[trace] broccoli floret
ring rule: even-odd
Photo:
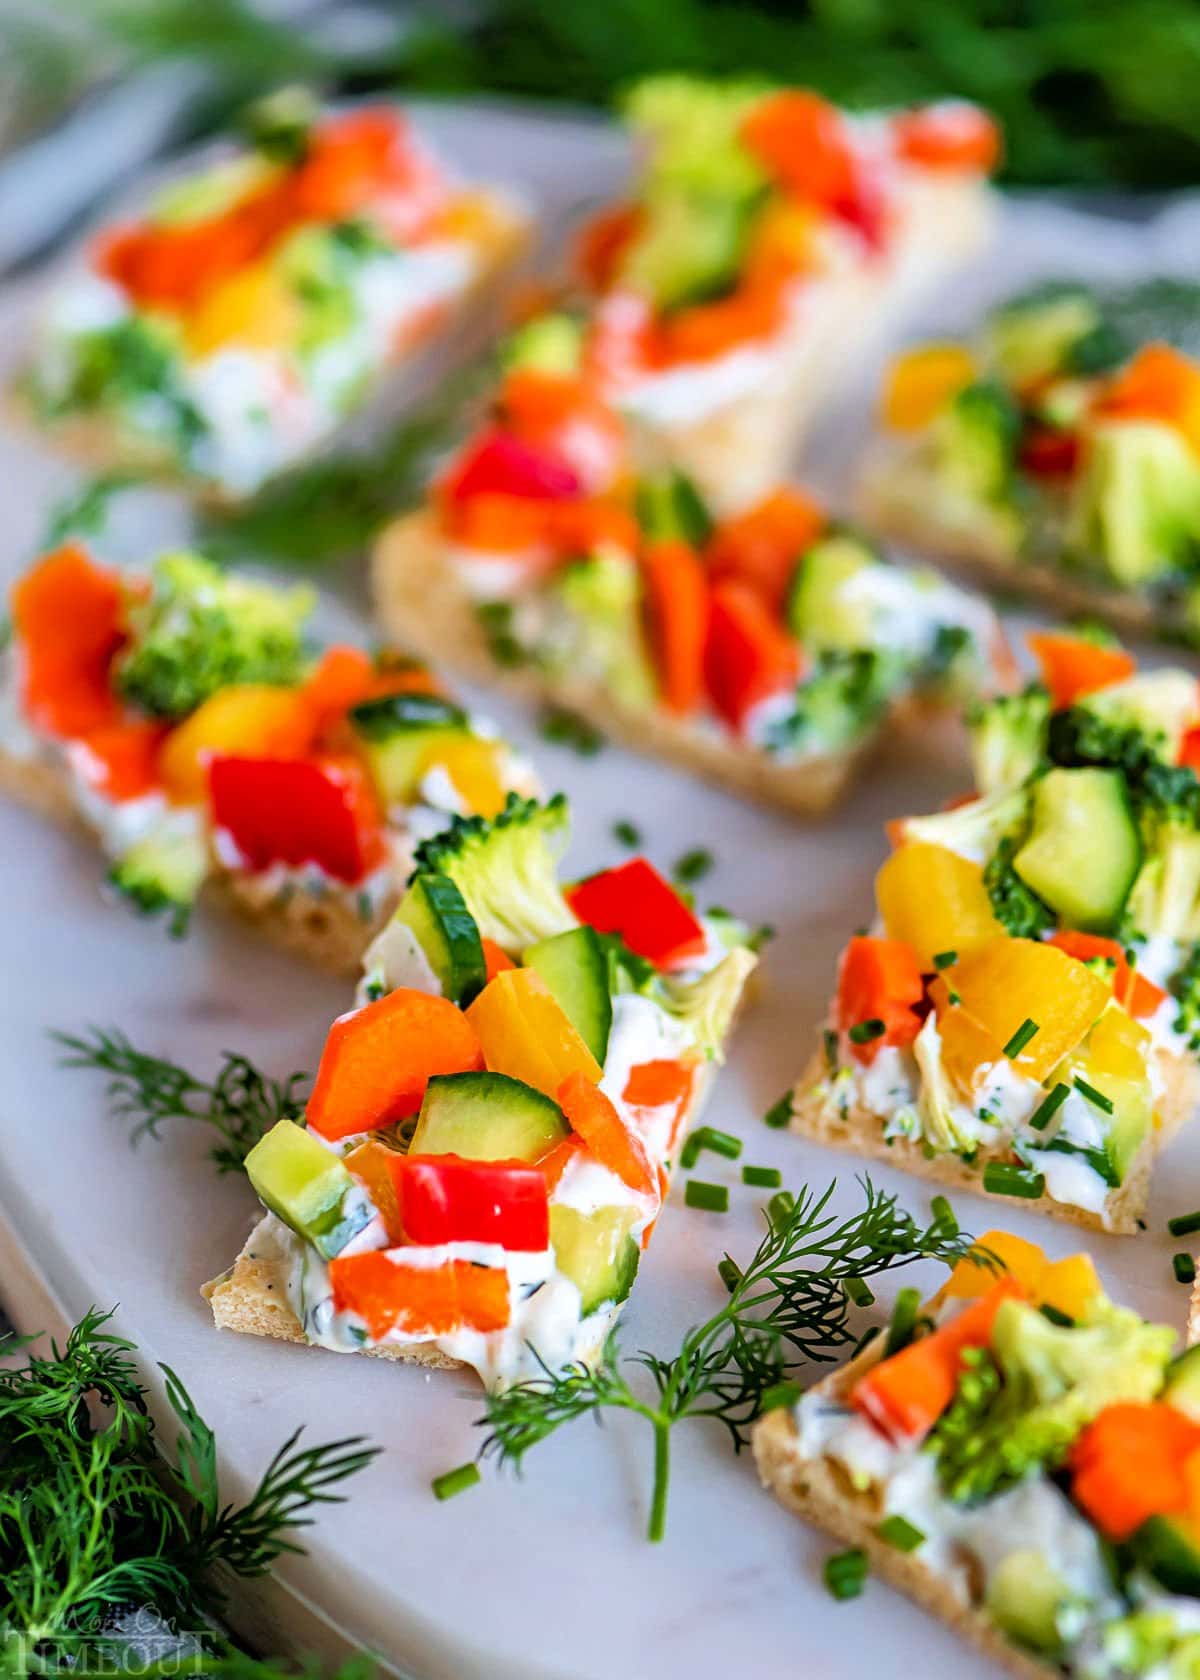
[[[449,876],[456,884],[483,937],[491,939],[512,955],[579,924],[558,887],[557,863],[569,837],[569,810],[565,796],[557,794],[544,804],[510,793],[503,811],[493,819],[455,816],[448,828],[416,848],[414,873],[435,872]]]
[[[111,410],[122,413],[136,427],[142,428],[143,415],[152,411],[154,439],[187,465],[195,446],[208,430],[208,423],[185,392],[181,378],[181,342],[178,328],[168,318],[132,315],[110,326],[79,333],[71,338],[68,357],[50,360],[33,375],[31,394],[40,411],[52,420],[81,411]]]
[[[1019,388],[1035,385],[1060,373],[1084,371],[1076,365],[1075,352],[1103,326],[1099,301],[1090,287],[1075,281],[1050,281],[1010,300],[990,315],[985,335],[985,347],[989,358],[1006,382]]]
[[[1171,979],[1169,989],[1180,1006],[1175,1023],[1176,1030],[1187,1037],[1191,1048],[1195,1050],[1200,1049],[1200,942],[1192,948],[1184,964]]]
[[[1017,447],[1020,431],[1020,414],[1012,395],[997,381],[984,380],[962,388],[935,421],[934,446],[942,477],[948,486],[971,501],[987,504],[1008,504],[1012,497]]]
[[[1049,693],[1039,684],[1030,684],[1021,694],[997,696],[970,709],[967,716],[972,764],[977,787],[986,795],[1024,783],[1044,763],[1051,707]]]
[[[1037,939],[1057,926],[1056,915],[1046,904],[1019,876],[1013,866],[1013,860],[1020,844],[1009,835],[1000,841],[995,854],[984,868],[984,882],[994,915],[1012,937]]]
[[[1074,706],[1052,715],[1047,742],[1051,761],[1060,766],[1100,765],[1122,771],[1140,818],[1200,822],[1200,785],[1193,771],[1176,763],[1182,739],[1196,712],[1195,683],[1193,677],[1177,669],[1143,674],[1086,696]]]
[[[168,930],[172,937],[181,937],[186,932],[194,902],[207,873],[208,859],[203,835],[191,824],[177,829],[167,828],[151,834],[133,846],[113,864],[108,877],[109,883],[140,912],[147,915],[166,913]]]
[[[1108,1405],[1124,1401],[1149,1401],[1158,1394],[1175,1335],[1169,1327],[1145,1323],[1137,1313],[1101,1300],[1082,1323],[1068,1326],[1052,1324],[1040,1311],[1020,1301],[1006,1300],[997,1313],[989,1350],[974,1350],[965,1358],[956,1398],[934,1428],[927,1446],[936,1456],[939,1479],[948,1496],[962,1504],[985,1499],[1037,1469],[1059,1465],[1083,1427]]]
[[[1068,544],[1086,558],[1098,562],[1115,581],[1126,587],[1142,586],[1167,574],[1193,568],[1200,553],[1200,463],[1185,438],[1172,426],[1154,421],[1122,420],[1100,422],[1090,429],[1084,469],[1074,489],[1067,531]]]
[[[117,684],[123,697],[151,715],[177,719],[188,714],[219,689],[234,683],[291,683],[299,679],[303,658],[302,625],[315,603],[315,593],[307,587],[284,591],[234,577],[197,555],[180,553],[165,556],[157,563],[150,597],[130,607],[131,644],[117,666]]]
[[[887,665],[882,655],[871,649],[829,650],[819,653],[812,673],[796,688],[794,709],[768,729],[766,740],[767,751],[783,754],[839,751],[860,741],[882,715],[888,696]]]
[[[903,819],[903,836],[906,841],[922,841],[941,846],[982,863],[994,855],[1003,839],[1010,836],[1014,841],[1023,838],[1028,825],[1030,806],[1030,792],[1023,788],[1009,788],[975,799],[946,811]]]
[[[1190,820],[1170,819],[1142,826],[1153,830],[1152,846],[1136,876],[1122,914],[1119,932],[1125,943],[1135,944],[1154,937],[1188,940],[1200,939],[1200,834]]]

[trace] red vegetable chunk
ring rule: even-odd
[[[408,1242],[435,1245],[456,1242],[494,1243],[508,1250],[540,1252],[549,1245],[548,1181],[541,1167],[517,1161],[483,1162],[448,1154],[433,1156],[397,1156],[388,1163],[396,1189],[404,1235]]]
[[[351,884],[362,879],[385,856],[381,815],[366,771],[353,757],[329,757],[319,760],[224,757],[214,758],[209,765],[209,791],[214,827],[229,833],[249,870],[262,870],[277,862],[295,867],[313,863],[338,880]]]
[[[593,875],[567,890],[566,896],[575,915],[601,933],[618,933],[632,951],[662,968],[679,967],[703,954],[707,942],[703,926],[684,901],[645,858],[636,858],[621,866]]]

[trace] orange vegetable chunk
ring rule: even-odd
[[[704,570],[692,547],[681,540],[663,540],[647,544],[642,556],[647,626],[663,706],[680,717],[695,712],[703,692],[705,645],[708,627],[708,588]]]
[[[885,426],[894,431],[916,431],[928,426],[954,396],[976,376],[976,365],[970,351],[956,344],[930,343],[898,354],[888,366],[881,402],[881,417]]]
[[[11,598],[14,629],[21,647],[21,698],[27,717],[37,727],[59,736],[77,737],[115,722],[119,712],[111,688],[111,663],[124,638],[122,589],[117,573],[95,565],[81,547],[69,543],[40,560],[14,587]]]
[[[1125,1541],[1149,1516],[1185,1511],[1190,1491],[1184,1464],[1200,1446],[1200,1428],[1172,1405],[1160,1402],[1123,1402],[1106,1407],[1082,1432],[1072,1448],[1069,1460],[1073,1473],[1072,1497],[1108,1539]]]
[[[502,1329],[510,1322],[510,1303],[507,1271],[499,1267],[483,1267],[459,1259],[432,1268],[411,1263],[401,1248],[333,1258],[328,1265],[335,1309],[361,1315],[372,1338],[378,1340],[394,1330],[414,1337],[435,1337],[466,1328],[486,1333]]]
[[[1003,929],[993,914],[980,865],[942,846],[914,840],[902,845],[888,857],[876,876],[876,898],[889,938],[907,943],[914,951],[922,972],[933,972],[935,956],[948,950],[963,954],[1003,934]]]
[[[1030,632],[1026,641],[1039,662],[1043,683],[1049,691],[1054,709],[1069,707],[1084,695],[1115,684],[1133,675],[1137,665],[1133,656],[1123,649],[1100,646],[1084,638],[1061,632]]]
[[[303,689],[241,683],[220,689],[170,732],[163,744],[159,762],[160,774],[170,796],[179,803],[197,803],[205,793],[208,761],[215,756],[282,759],[303,757],[312,743],[315,715]]]
[[[418,770],[418,780],[435,767],[443,769],[469,813],[491,818],[504,808],[507,791],[500,769],[504,748],[498,741],[479,738],[469,738],[432,745],[421,759]]]
[[[608,1168],[631,1189],[640,1193],[654,1193],[657,1183],[657,1174],[640,1137],[628,1126],[606,1094],[578,1071],[564,1079],[557,1092],[557,1101],[573,1131],[579,1136],[595,1159]]]
[[[602,1075],[601,1068],[539,974],[530,969],[513,968],[496,974],[470,1006],[465,1017],[478,1037],[486,1067],[529,1084],[554,1100],[562,1081],[577,1071],[597,1085]]]
[[[479,1041],[468,1018],[448,999],[400,987],[383,997],[336,1020],[328,1035],[307,1109],[308,1125],[329,1141],[379,1128],[418,1111],[430,1076],[479,1070],[485,1065]]]
[[[1158,420],[1177,429],[1192,449],[1200,453],[1200,367],[1188,356],[1163,342],[1145,344],[1114,377],[1094,408],[1100,418]]]
[[[345,1154],[343,1161],[348,1170],[362,1181],[376,1209],[383,1219],[390,1243],[398,1246],[403,1240],[403,1230],[393,1176],[388,1163],[398,1158],[396,1152],[374,1138],[369,1138]]]
[[[1007,1273],[1019,1283],[1031,1299],[1040,1299],[1038,1291],[1042,1277],[1047,1267],[1047,1258],[1040,1246],[999,1229],[986,1232],[977,1239],[977,1247],[986,1251],[1002,1263]],[[990,1266],[967,1256],[957,1262],[940,1293],[940,1298],[978,1298],[988,1292],[1000,1274]]]
[[[883,1021],[884,1034],[861,1043],[851,1042],[850,1050],[855,1059],[869,1066],[883,1044],[902,1046],[912,1043],[922,1025],[914,1007],[923,1000],[924,986],[916,956],[909,945],[893,940],[856,935],[842,953],[835,1010],[836,1026],[841,1033],[868,1021]]]

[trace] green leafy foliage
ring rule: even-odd
[[[1192,1048],[1200,1050],[1200,943],[1193,947],[1186,961],[1170,981],[1170,991],[1180,1005],[1175,1024],[1178,1031],[1186,1035]]]
[[[768,730],[767,747],[774,751],[837,751],[858,742],[882,716],[888,697],[887,664],[874,649],[828,650],[819,654],[813,670],[797,688],[794,709]]]
[[[1030,684],[1021,693],[997,695],[969,709],[967,716],[972,763],[977,788],[984,796],[1017,786],[1028,779],[1044,761],[1050,706],[1049,693],[1039,684]]]

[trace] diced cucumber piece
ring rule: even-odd
[[[206,840],[199,826],[174,828],[169,825],[161,830],[153,831],[132,846],[113,864],[108,877],[110,884],[143,913],[169,912],[171,932],[182,933],[185,929],[190,911],[207,874],[209,860]]]
[[[649,539],[656,540],[679,539],[698,547],[706,543],[713,530],[712,517],[692,479],[678,470],[667,470],[657,474],[640,478],[635,486],[635,511],[638,522]]]
[[[569,1129],[559,1107],[543,1093],[509,1076],[492,1072],[467,1072],[430,1078],[411,1144],[412,1154],[456,1154],[469,1159],[535,1161],[566,1136]]]
[[[1050,770],[1035,786],[1030,836],[1013,858],[1014,871],[1069,925],[1083,930],[1103,932],[1112,927],[1126,900],[1141,861],[1141,844],[1120,771],[1095,768],[1074,768]]]
[[[409,801],[417,789],[423,762],[432,750],[470,737],[469,721],[463,709],[437,695],[420,692],[407,692],[364,701],[349,712],[350,722],[363,743],[375,782],[386,803]]]
[[[608,962],[604,948],[595,929],[582,925],[534,944],[524,952],[523,963],[539,974],[599,1064],[604,1065],[612,1020],[612,1001],[608,979]]]
[[[263,1204],[328,1259],[337,1255],[353,1237],[367,1225],[374,1214],[370,1201],[339,1158],[294,1120],[279,1120],[249,1152],[244,1166],[251,1183]]]
[[[1189,1348],[1172,1361],[1167,1370],[1165,1386],[1161,1398],[1196,1422],[1200,1422],[1200,1344]]]
[[[787,606],[787,621],[794,635],[813,651],[857,648],[872,645],[872,610],[868,594],[848,599],[845,586],[866,568],[875,563],[875,557],[863,542],[844,534],[825,537],[800,556],[791,582]]]
[[[586,1215],[569,1206],[557,1204],[550,1207],[550,1237],[559,1269],[578,1286],[582,1300],[582,1314],[584,1318],[601,1307],[622,1302],[630,1293],[640,1260],[640,1247],[630,1233],[637,1213],[629,1207],[604,1207]]]
[[[453,879],[439,873],[420,873],[414,878],[394,915],[412,931],[441,985],[443,995],[465,1008],[486,984],[486,962],[478,927]]]
[[[1061,1643],[1057,1625],[1057,1612],[1068,1592],[1041,1552],[1032,1549],[1014,1551],[1002,1561],[992,1577],[987,1590],[986,1609],[994,1621],[1017,1643],[1042,1654],[1055,1652]]]
[[[580,365],[584,336],[582,321],[564,313],[550,313],[531,320],[512,333],[501,346],[501,360],[506,371],[530,370],[568,376],[577,372]]]
[[[1148,1518],[1132,1536],[1131,1550],[1134,1557],[1159,1584],[1171,1592],[1192,1597],[1200,1596],[1200,1529],[1184,1516],[1159,1515]]]

